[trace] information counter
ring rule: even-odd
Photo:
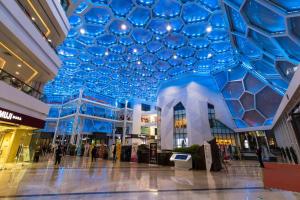
[[[175,168],[181,169],[185,169],[187,170],[192,169],[192,158],[191,154],[177,153],[173,153],[173,154],[170,159],[170,161],[174,161],[175,165]]]

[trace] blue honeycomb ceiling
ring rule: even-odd
[[[128,99],[137,98],[152,101],[156,100],[157,87],[164,81],[179,78],[185,74],[213,75],[234,119],[238,128],[266,125],[270,124],[281,99],[295,71],[300,60],[300,1],[274,0],[146,0],[78,0],[79,4],[74,12],[69,18],[71,29],[65,41],[56,49],[63,62],[56,78],[45,86],[45,95],[68,95],[78,92],[79,88],[87,88],[99,93],[121,99]],[[274,102],[267,107],[262,106],[268,102],[264,94],[274,97]]]
[[[238,63],[237,55],[231,44],[225,23],[225,17],[217,1],[198,1],[192,2],[173,0],[99,0],[81,1],[75,12],[68,18],[72,27],[66,40],[58,49],[58,53],[63,61],[63,65],[54,81],[47,85],[46,91],[52,93],[69,94],[82,87],[93,88],[93,90],[106,95],[128,99],[135,97],[142,99],[155,100],[158,86],[162,81],[178,77],[183,74],[189,72],[203,74],[208,74],[212,71],[226,69]]]

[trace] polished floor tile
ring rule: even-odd
[[[243,199],[248,200],[253,199],[258,200],[262,199],[279,200],[293,200],[300,199],[300,195],[295,193],[276,190],[264,190],[262,180],[262,173],[257,162],[250,161],[244,162],[232,162],[228,168],[228,172],[223,171],[215,173],[200,171],[193,171],[177,170],[171,167],[165,167],[153,165],[133,163],[114,163],[110,161],[99,160],[93,163],[88,158],[72,157],[65,157],[60,167],[53,166],[53,162],[51,156],[38,163],[26,165],[11,165],[5,170],[0,170],[0,198],[5,199],[108,199],[106,200],[118,199],[122,200],[129,199],[144,199],[142,200],[155,199],[167,200],[176,199]]]

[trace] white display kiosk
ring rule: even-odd
[[[187,170],[192,169],[192,158],[191,154],[180,153],[176,153],[174,152],[170,159],[170,161],[174,161],[175,165],[175,168],[181,169],[185,169]]]
[[[211,148],[210,144],[208,142],[204,142],[204,151],[205,155],[206,169],[208,171],[210,171],[212,163],[212,159]]]

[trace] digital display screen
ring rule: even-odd
[[[189,155],[179,154],[175,156],[175,159],[178,160],[186,160],[188,156]]]

